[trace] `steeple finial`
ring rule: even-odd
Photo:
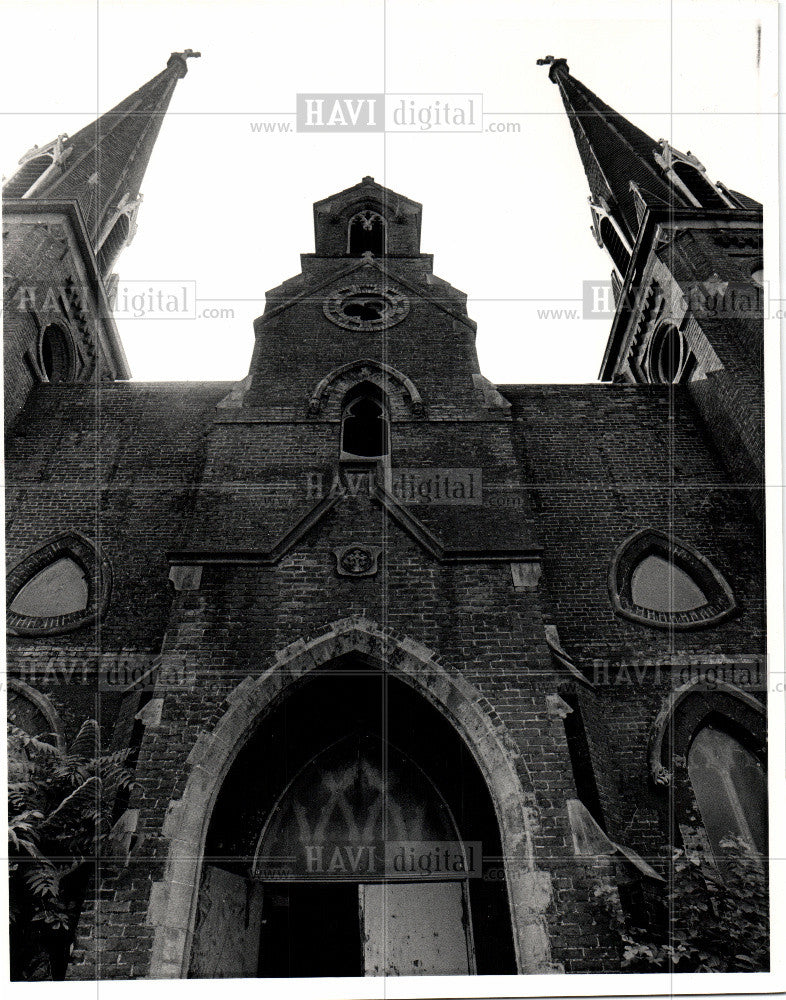
[[[181,52],[172,52],[167,62],[167,67],[175,66],[178,70],[179,78],[183,78],[186,74],[188,69],[186,61],[190,58],[201,58],[201,53],[188,48]]]
[[[562,57],[555,57],[551,55],[546,56],[537,60],[537,65],[547,65],[550,67],[549,72],[549,77],[553,83],[557,83],[557,74],[562,73],[569,75],[570,70],[566,59]]]

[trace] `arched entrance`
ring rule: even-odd
[[[486,700],[462,674],[443,665],[431,650],[409,637],[398,636],[365,617],[355,616],[331,622],[315,638],[299,639],[276,651],[260,674],[246,677],[227,697],[215,726],[199,735],[186,760],[182,797],[170,800],[160,834],[168,851],[161,880],[152,882],[146,922],[154,933],[149,978],[181,978],[189,973],[208,829],[214,808],[235,759],[267,715],[277,708],[290,688],[323,665],[353,651],[413,688],[450,723],[476,763],[492,801],[501,839],[502,859],[494,878],[504,877],[507,884],[517,972],[522,973],[552,973],[546,914],[552,898],[550,874],[536,867],[534,855],[534,814],[516,767],[516,746]]]
[[[498,871],[501,845],[492,802],[478,768],[460,737],[439,712],[406,684],[353,655],[340,658],[298,684],[257,729],[237,757],[220,791],[209,825],[189,976],[195,977],[248,976],[265,977],[515,973],[515,961],[505,880],[484,880],[483,858]]]

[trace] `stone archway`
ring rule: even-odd
[[[231,764],[258,722],[292,683],[330,661],[349,653],[360,654],[383,666],[417,690],[450,721],[477,762],[491,796],[498,821],[507,878],[517,969],[523,973],[552,972],[545,914],[551,897],[550,875],[535,867],[531,813],[512,759],[516,752],[500,721],[495,720],[489,704],[465,678],[444,668],[430,649],[407,637],[397,637],[370,620],[354,617],[331,623],[319,637],[295,642],[277,651],[262,674],[245,678],[226,699],[226,710],[212,731],[201,735],[186,760],[189,771],[182,797],[170,803],[161,833],[170,842],[163,880],[152,884],[147,920],[154,933],[149,978],[181,978],[186,976],[194,927],[204,844],[215,800]]]

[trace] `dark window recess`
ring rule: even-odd
[[[374,394],[362,392],[345,405],[342,422],[342,450],[344,454],[367,458],[377,458],[388,454],[389,449],[387,420],[383,401]]]
[[[694,375],[698,366],[697,358],[689,348],[686,354],[685,360],[681,374],[680,381],[684,383],[692,381]]]
[[[368,251],[378,257],[385,253],[385,226],[384,219],[374,211],[363,211],[354,216],[350,221],[349,225],[348,246],[349,254],[359,256]]]
[[[41,346],[41,361],[48,381],[53,382],[67,381],[71,376],[73,357],[69,336],[61,327],[52,324],[46,327],[42,335]]]
[[[383,299],[372,297],[361,297],[359,296],[351,300],[344,306],[343,311],[346,316],[356,317],[365,321],[373,321],[383,319],[386,308],[386,303]]]
[[[687,163],[680,161],[673,164],[673,172],[699,203],[700,207],[711,208],[728,208],[727,204],[718,192],[701,171]]]
[[[260,950],[259,976],[272,978],[361,976],[363,972],[358,890],[355,883],[319,884],[299,884],[266,886],[265,913]]]
[[[578,797],[602,829],[606,829],[585,728],[578,697],[572,693],[565,693],[561,697],[572,710],[564,719],[565,734],[573,772],[574,780]]]
[[[600,223],[600,235],[604,246],[610,255],[617,269],[623,278],[626,273],[630,259],[630,255],[624,243],[608,217],[604,216]]]

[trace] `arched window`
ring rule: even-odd
[[[62,327],[56,324],[49,324],[42,333],[40,345],[42,368],[49,382],[60,382],[67,381],[73,378],[74,354],[73,346],[69,333]]]
[[[348,254],[360,257],[363,253],[369,252],[379,257],[385,253],[385,221],[381,215],[371,210],[365,210],[356,214],[350,219],[348,227]]]
[[[767,856],[767,778],[763,761],[716,721],[711,721],[698,730],[691,744],[688,755],[688,773],[706,835],[717,865],[722,868],[732,862],[740,848],[736,841],[741,841],[759,855]]]
[[[612,605],[617,613],[639,623],[661,628],[690,629],[718,623],[736,611],[736,601],[726,581],[707,559],[690,546],[654,529],[645,529],[632,536],[619,548],[612,561],[609,577],[609,588]]]
[[[7,713],[8,721],[29,735],[51,744],[62,744],[63,732],[60,717],[49,699],[44,695],[24,682],[10,677],[7,682],[8,689],[7,700]]]
[[[103,243],[98,254],[98,266],[102,275],[106,277],[114,265],[128,239],[130,232],[130,223],[129,216],[124,213],[119,216]]]
[[[9,180],[3,188],[3,197],[8,198],[23,198],[55,160],[51,154],[43,154],[27,160]]]
[[[675,175],[685,186],[701,207],[708,208],[729,208],[728,204],[700,170],[688,163],[680,160],[673,163],[672,168]]]
[[[383,393],[374,383],[363,382],[350,391],[345,398],[342,414],[341,439],[341,457],[350,458],[376,459],[389,455],[389,430],[386,401]]]
[[[7,629],[13,635],[52,635],[67,632],[95,621],[103,615],[108,607],[111,589],[111,568],[107,560],[101,556],[96,546],[77,532],[66,532],[54,537],[16,563],[9,571],[7,577],[8,608],[7,613]]]
[[[610,255],[621,276],[625,277],[630,259],[630,254],[622,239],[607,216],[603,216],[600,222],[599,232],[604,246]]]

